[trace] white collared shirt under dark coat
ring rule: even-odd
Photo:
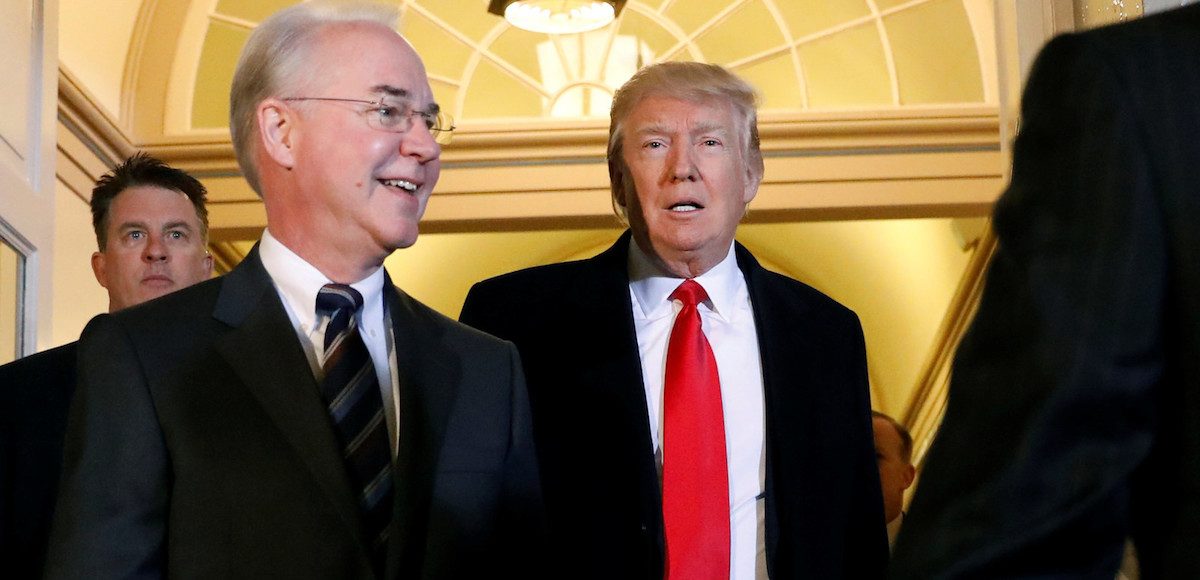
[[[723,260],[694,280],[705,289],[709,299],[698,305],[703,331],[714,352],[720,380],[729,476],[731,535],[730,580],[766,579],[766,565],[763,491],[765,478],[764,441],[765,437],[763,379],[757,332],[747,286],[731,245]],[[633,320],[636,330],[647,403],[651,437],[660,473],[663,459],[660,436],[663,418],[662,406],[667,346],[676,316],[682,307],[680,302],[668,298],[684,280],[658,270],[636,243],[631,239],[628,262]]]
[[[323,285],[333,282],[322,273],[271,235],[267,228],[263,233],[259,251],[263,265],[271,278],[316,378],[319,382],[323,376],[322,363],[324,356],[324,333],[329,320],[328,316],[316,316],[316,296]],[[364,304],[357,316],[361,336],[370,355],[379,382],[392,453],[395,457],[398,448],[399,382],[394,353],[395,349],[390,320],[387,316],[383,300],[384,270],[382,265],[365,278],[349,285],[363,296]]]

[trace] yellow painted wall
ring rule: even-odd
[[[905,409],[940,324],[970,255],[962,249],[950,219],[915,219],[742,226],[738,238],[764,262],[819,289],[858,313],[866,338],[874,407],[898,417]]]
[[[107,292],[96,282],[90,266],[90,258],[96,247],[89,206],[59,181],[55,193],[55,261],[53,267],[53,306],[52,331],[48,341],[44,338],[38,342],[42,350],[76,340],[86,324],[93,316],[107,311],[108,303]]]
[[[59,23],[59,63],[76,76],[113,119],[120,112],[120,98],[126,58],[132,33],[142,0],[58,0],[60,14]]]
[[[806,282],[855,310],[863,323],[867,344],[874,405],[886,413],[901,414],[908,402],[937,331],[969,257],[950,219],[912,219],[780,224],[749,224],[740,227],[738,237],[767,267]],[[530,266],[591,256],[608,247],[621,231],[615,228],[595,230],[422,235],[414,247],[396,252],[385,263],[391,276],[405,291],[448,316],[457,317],[470,286],[478,280]]]

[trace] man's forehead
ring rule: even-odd
[[[122,224],[134,221],[147,221],[153,217],[158,217],[164,214],[179,215],[178,219],[187,219],[198,223],[199,219],[190,198],[184,193],[178,190],[157,185],[139,184],[124,189],[113,198],[109,213],[117,215],[117,219],[110,221],[114,224]],[[178,221],[175,217],[169,218]]]
[[[189,201],[187,195],[181,191],[173,188],[151,183],[141,183],[131,185],[122,190],[113,197],[113,205],[124,205],[122,201],[129,201],[135,198],[144,199],[148,197],[163,197],[169,199],[179,198],[185,201]]]
[[[376,96],[417,101],[431,99],[427,76],[420,57],[407,41],[394,30],[376,22],[355,21],[327,24],[309,47],[309,62],[320,72],[309,89],[366,92]]]
[[[638,102],[629,115],[629,129],[640,132],[645,132],[670,128],[675,129],[683,126],[692,131],[703,130],[708,131],[715,130],[730,131],[732,124],[731,108],[727,102],[717,99],[687,99],[663,95],[650,95]],[[681,119],[679,107],[686,109],[686,113]]]

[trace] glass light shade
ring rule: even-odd
[[[596,0],[517,0],[505,7],[504,18],[514,26],[529,31],[550,34],[573,34],[598,29],[612,22],[615,17],[615,11],[611,2]]]

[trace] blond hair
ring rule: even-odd
[[[739,128],[744,154],[755,182],[761,181],[764,169],[757,126],[757,97],[753,88],[745,81],[718,65],[693,62],[663,62],[639,69],[614,95],[611,109],[607,159],[613,207],[617,215],[624,220],[626,208],[620,201],[626,193],[631,193],[632,184],[627,178],[627,170],[622,155],[624,122],[639,103],[649,97],[667,97],[693,102],[714,100],[731,103]]]

